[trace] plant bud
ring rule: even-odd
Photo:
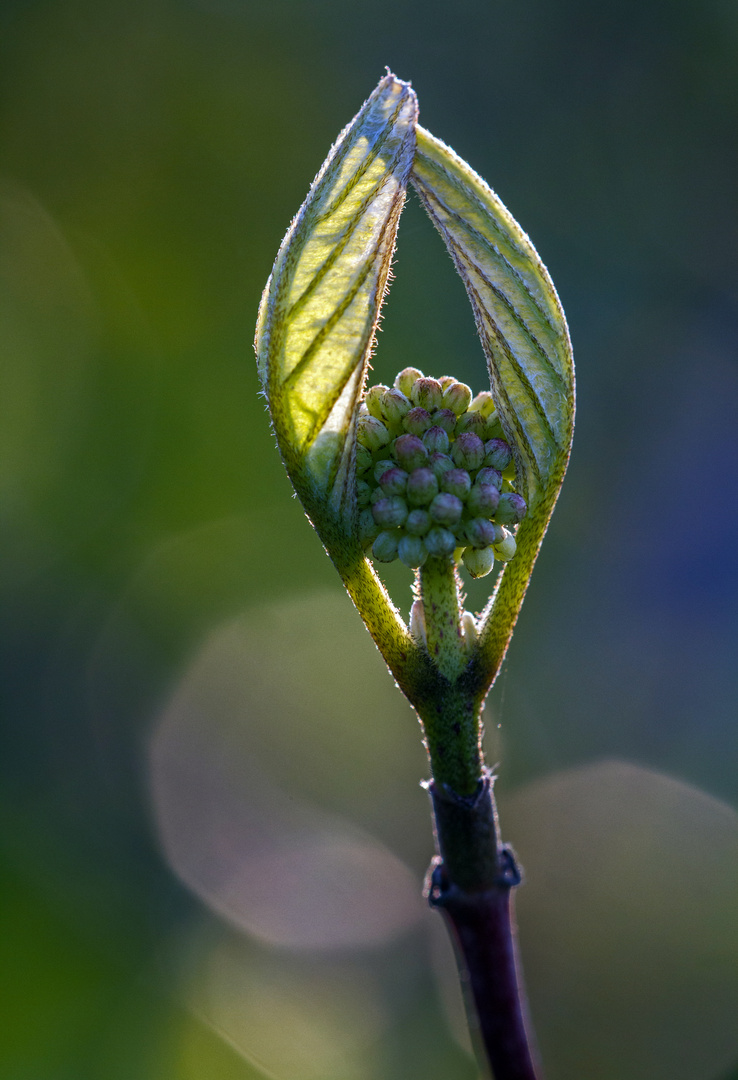
[[[402,525],[407,517],[408,509],[404,500],[398,496],[387,496],[374,503],[371,509],[375,522],[383,529],[391,529]]]
[[[431,527],[432,523],[429,513],[425,510],[419,508],[415,508],[409,512],[404,528],[408,534],[422,537],[428,532]]]
[[[525,501],[518,493],[508,492],[500,497],[495,517],[498,523],[503,524],[516,524],[523,520],[527,511],[527,506]]]
[[[489,439],[485,444],[485,465],[498,470],[501,472],[505,470],[512,460],[512,452],[510,447],[504,440],[495,438],[496,439]]]
[[[497,438],[504,439],[504,434],[497,411],[493,411],[491,415],[487,419],[487,429],[485,437],[487,439]]]
[[[444,375],[439,378],[438,381],[441,386],[444,391],[447,386],[451,385],[457,381],[454,376]]]
[[[426,431],[422,437],[423,443],[430,454],[437,452],[447,454],[450,446],[450,441],[447,433],[441,426],[432,426]]]
[[[428,464],[428,453],[420,438],[409,433],[398,437],[394,442],[393,451],[394,456],[399,466],[409,472]]]
[[[501,561],[506,562],[511,560],[514,556],[516,552],[516,541],[513,535],[508,531],[503,529],[504,536],[501,541],[494,545],[494,550],[495,554]]]
[[[483,441],[475,434],[468,432],[459,436],[455,441],[451,449],[451,456],[457,467],[469,471],[476,470],[482,466],[485,454]]]
[[[454,533],[445,528],[435,527],[428,532],[424,539],[424,542],[429,555],[439,557],[451,555],[456,547],[457,542]]]
[[[496,469],[485,465],[477,474],[475,479],[475,483],[480,484],[488,484],[497,488],[499,492],[502,487],[502,474]]]
[[[495,409],[494,402],[492,395],[489,391],[480,391],[473,399],[468,408],[468,411],[480,413],[485,420],[489,418]]]
[[[427,506],[438,492],[439,484],[433,471],[426,466],[413,471],[408,478],[406,497],[411,506]]]
[[[370,501],[370,505],[372,505],[381,499],[385,498],[387,494],[381,487],[377,486],[371,492]]]
[[[467,412],[458,418],[455,429],[457,436],[466,432],[472,432],[480,437],[483,441],[486,434],[487,424],[484,418],[477,412]]]
[[[408,474],[403,470],[394,465],[382,473],[379,479],[380,486],[385,495],[390,496],[403,496],[407,487]]]
[[[372,489],[366,481],[358,479],[356,488],[357,503],[360,509],[366,507],[369,505],[372,493]]]
[[[365,447],[357,443],[356,450],[356,470],[358,475],[362,474],[372,467],[373,461],[371,452]]]
[[[414,407],[408,412],[403,421],[403,427],[406,432],[421,437],[431,427],[432,423],[429,412],[424,407]]]
[[[372,510],[367,508],[360,512],[358,523],[359,538],[364,547],[372,543],[382,530],[380,526],[375,522],[373,515]]]
[[[470,388],[465,384],[455,381],[443,388],[442,401],[443,408],[448,408],[458,417],[467,410],[472,399],[472,394]]]
[[[374,541],[372,547],[372,553],[374,558],[380,562],[389,563],[393,561],[397,558],[400,533],[397,530],[393,531],[381,531]]]
[[[469,513],[476,517],[492,518],[501,500],[499,489],[489,484],[481,484],[475,483],[468,496],[467,504]]]
[[[438,381],[434,379],[424,377],[418,379],[413,386],[410,397],[415,404],[426,409],[430,412],[441,407],[442,403],[443,391]]]
[[[477,549],[466,547],[462,557],[465,566],[473,578],[480,578],[485,576],[490,573],[494,565],[494,552],[492,548]]]
[[[464,529],[466,538],[471,546],[475,548],[483,548],[491,546],[495,541],[497,536],[495,526],[490,520],[480,517],[475,517],[465,523]]]
[[[446,454],[436,452],[431,454],[429,463],[439,481],[444,473],[455,468],[452,458]]]
[[[441,490],[456,496],[464,502],[469,495],[471,488],[471,479],[468,472],[462,469],[452,468],[439,477],[439,482]]]
[[[449,409],[444,408],[434,411],[431,418],[434,425],[440,427],[450,436],[454,434],[456,425],[456,415]]]
[[[382,409],[382,399],[383,395],[388,388],[382,384],[378,384],[368,388],[364,401],[369,413],[376,418],[383,421],[384,417]]]
[[[376,482],[379,483],[382,475],[388,470],[396,467],[395,461],[388,458],[385,458],[378,461],[374,466],[373,471],[373,475]]]
[[[452,494],[446,493],[439,493],[431,502],[429,508],[430,515],[434,522],[440,525],[447,526],[453,526],[460,520],[463,509],[463,504],[460,499]]]
[[[410,410],[412,406],[411,401],[398,388],[390,388],[383,394],[381,403],[384,416],[387,422],[395,427],[400,426],[404,418]]]
[[[427,559],[428,553],[423,540],[416,536],[404,535],[400,541],[398,547],[398,555],[401,561],[407,566],[411,568],[416,568],[422,565]]]
[[[383,422],[368,414],[361,414],[357,422],[357,442],[372,452],[379,450],[390,442],[390,435]]]
[[[411,367],[407,367],[400,372],[396,377],[394,381],[394,387],[402,392],[407,398],[411,398],[411,390],[417,379],[423,378],[423,373],[418,369]]]

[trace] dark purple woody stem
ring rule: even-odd
[[[501,844],[492,787],[493,778],[486,772],[475,795],[463,798],[431,781],[429,789],[433,805],[439,854],[431,864],[426,887],[429,903],[442,912],[455,946],[462,982],[468,992],[467,1006],[473,1039],[489,1063],[494,1080],[541,1080],[529,1025],[516,944],[512,891],[522,880],[511,849]]]

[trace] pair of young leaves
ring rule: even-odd
[[[570,342],[565,318],[553,284],[530,241],[486,183],[448,147],[417,124],[417,98],[410,85],[388,73],[337,140],[284,238],[261,301],[256,338],[258,365],[280,451],[296,491],[378,645],[404,690],[419,650],[365,557],[358,540],[355,486],[355,428],[408,183],[412,184],[444,241],[467,290],[488,367],[490,387],[505,435],[515,456],[519,489],[528,503],[528,515],[518,530],[518,555],[500,575],[495,592],[480,621],[475,660],[482,681],[489,686],[503,656],[566,469],[573,430],[574,376]]]

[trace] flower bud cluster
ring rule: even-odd
[[[504,437],[489,391],[473,396],[469,387],[448,376],[433,380],[414,368],[406,368],[396,376],[393,388],[377,384],[368,389],[358,417],[356,461],[360,538],[378,562],[391,562],[398,558],[409,567],[420,567],[430,555],[460,557],[474,578],[491,572],[495,559],[505,562],[513,558],[516,548],[514,529],[526,514],[526,503],[514,489],[515,471],[512,452]]]

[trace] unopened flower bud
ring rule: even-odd
[[[438,452],[430,454],[429,463],[439,481],[444,473],[455,468],[453,460],[449,455]]]
[[[373,471],[373,475],[376,482],[379,483],[382,475],[388,470],[397,467],[394,461],[388,458],[385,458],[378,461],[374,466]]]
[[[457,436],[467,432],[472,432],[480,437],[483,441],[486,434],[487,427],[487,423],[480,413],[476,412],[467,412],[458,418],[455,429]]]
[[[477,412],[481,414],[486,421],[489,418],[495,409],[494,402],[492,395],[489,391],[480,391],[473,399],[468,407],[468,411],[473,412]]]
[[[470,471],[478,469],[482,466],[485,454],[483,441],[475,434],[468,432],[459,436],[455,441],[451,449],[451,456],[457,467]]]
[[[445,454],[449,452],[450,442],[447,432],[440,426],[432,426],[426,431],[422,437],[423,443],[430,454],[437,452]]]
[[[422,537],[428,532],[432,524],[432,520],[427,510],[416,508],[410,511],[404,525],[405,530],[408,534]]]
[[[433,471],[426,466],[413,471],[408,478],[406,496],[411,506],[427,506],[439,491],[439,484]]]
[[[407,566],[411,568],[415,568],[421,566],[427,559],[428,553],[423,540],[416,536],[404,535],[400,541],[398,547],[398,555],[401,561]]]
[[[392,466],[383,472],[379,479],[379,485],[386,496],[403,496],[406,490],[407,485],[408,475],[405,471],[392,464]]]
[[[378,384],[368,388],[364,401],[369,413],[376,418],[383,421],[384,417],[382,407],[382,398],[385,392],[388,388],[382,384]]]
[[[434,411],[431,418],[434,425],[440,427],[450,436],[454,434],[457,420],[456,416],[451,409],[443,408]]]
[[[388,494],[379,486],[373,489],[371,493],[370,500],[370,505],[372,505],[381,499],[385,498]]]
[[[398,530],[392,531],[381,531],[374,541],[372,547],[372,553],[375,559],[380,562],[389,563],[397,559],[400,534]]]
[[[499,438],[504,439],[504,434],[500,420],[497,412],[495,409],[487,418],[487,429],[485,438],[488,440],[494,438]]]
[[[483,577],[490,573],[494,566],[494,552],[492,548],[475,549],[468,547],[464,549],[463,558],[463,563],[473,578],[479,578]]]
[[[418,369],[411,367],[407,367],[400,372],[396,377],[394,381],[394,387],[402,392],[407,398],[411,398],[411,390],[417,379],[423,378],[423,373]]]
[[[472,398],[472,394],[470,388],[465,384],[454,381],[446,386],[443,391],[442,403],[444,408],[448,408],[458,417],[467,410]]]
[[[448,386],[456,382],[455,377],[448,375],[444,375],[439,378],[438,381],[444,391]]]
[[[360,444],[357,444],[356,449],[356,470],[358,475],[360,475],[371,468],[373,461],[371,452],[365,447]]]
[[[383,413],[388,423],[395,427],[400,426],[404,418],[412,407],[411,401],[398,389],[394,387],[385,391],[381,401]]]
[[[368,414],[358,416],[357,427],[357,442],[371,451],[376,451],[387,445],[390,441],[390,434],[382,421]]]
[[[523,520],[527,511],[527,506],[525,501],[519,494],[512,492],[508,492],[500,497],[498,506],[495,515],[497,522],[501,524],[516,524]]]
[[[407,517],[408,509],[404,500],[398,496],[387,496],[374,503],[371,509],[375,522],[384,529],[391,529],[402,525]]]
[[[507,530],[503,529],[503,539],[494,545],[494,550],[495,554],[501,561],[506,562],[511,560],[514,556],[516,552],[516,541],[513,535]]]
[[[424,407],[413,407],[404,418],[402,426],[406,432],[421,437],[432,425],[430,414]]]
[[[476,484],[489,484],[501,491],[502,485],[502,475],[500,471],[489,466],[484,466],[477,474],[475,480]]]
[[[512,452],[510,446],[502,439],[489,439],[485,444],[485,465],[489,466],[502,472],[510,463],[512,459]]]
[[[380,526],[376,523],[371,509],[368,508],[360,511],[358,523],[358,528],[360,541],[365,547],[373,542],[382,530]]]
[[[424,542],[429,555],[439,557],[451,555],[456,547],[457,543],[454,533],[447,529],[440,527],[436,527],[431,529],[425,537]]]
[[[455,495],[464,502],[469,495],[471,488],[471,479],[468,472],[462,469],[453,468],[447,471],[439,478],[440,490]]]
[[[496,530],[494,525],[490,520],[480,517],[475,517],[465,523],[464,529],[466,538],[471,546],[475,548],[483,548],[491,546],[496,541]]]
[[[431,378],[424,377],[416,380],[414,384],[410,395],[411,399],[416,405],[431,411],[442,407],[442,403],[443,391],[438,381]]]
[[[358,480],[356,486],[356,491],[357,503],[360,508],[363,508],[368,506],[370,502],[372,491],[372,489],[366,481],[362,480]]]
[[[460,520],[463,509],[463,503],[458,497],[448,493],[439,493],[432,501],[428,509],[431,517],[437,524],[445,526],[453,526]]]
[[[409,433],[398,437],[394,442],[393,453],[399,466],[409,472],[428,464],[428,453],[420,438]]]
[[[470,492],[467,501],[469,513],[476,517],[492,518],[501,500],[499,489],[489,484],[481,484],[475,483]]]

